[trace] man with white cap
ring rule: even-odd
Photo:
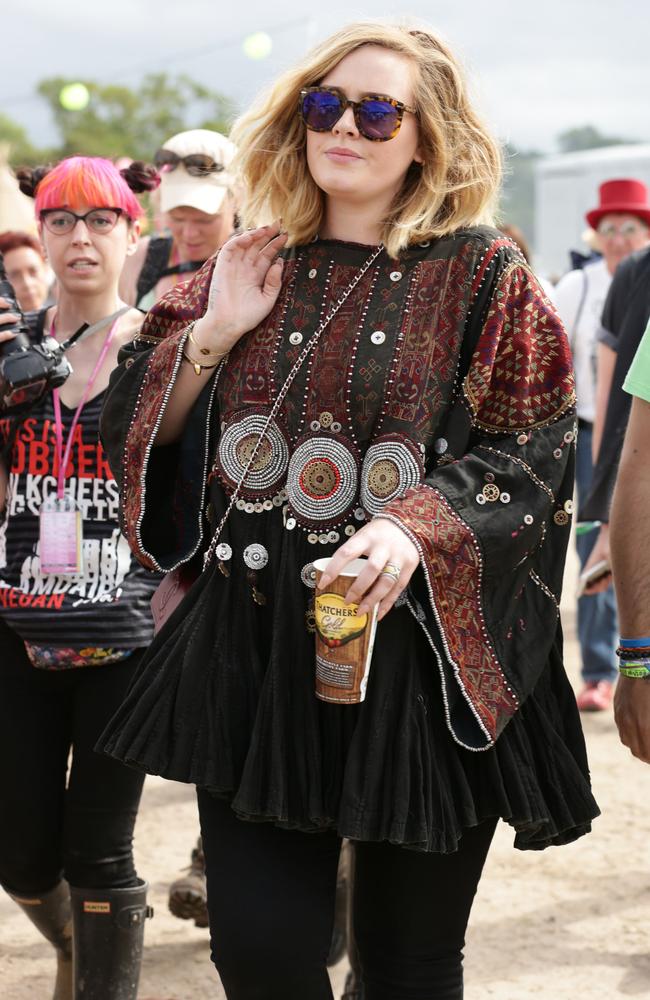
[[[194,129],[172,136],[155,154],[154,162],[161,175],[161,183],[157,193],[164,226],[169,236],[146,237],[141,241],[135,254],[129,258],[121,279],[121,294],[125,301],[146,310],[175,284],[188,278],[229,238],[236,226],[236,202],[233,177],[229,169],[236,151],[234,145],[221,133],[205,129]]]

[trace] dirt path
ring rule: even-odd
[[[610,712],[584,718],[596,795],[603,811],[592,834],[573,845],[536,854],[513,851],[511,829],[500,825],[474,909],[466,950],[466,1000],[607,1000],[650,997],[650,767],[633,760],[618,741]],[[170,1000],[219,1000],[223,995],[208,957],[207,933],[172,917],[165,908],[168,881],[185,865],[198,828],[192,788],[148,778],[136,832],[137,869],[151,881],[155,919],[148,924],[140,997]],[[0,996],[5,1000],[50,1000],[53,961],[49,951],[7,896],[0,893]],[[570,615],[565,616],[571,677],[577,681],[577,654]],[[345,974],[344,961],[333,972],[335,993],[341,990]]]

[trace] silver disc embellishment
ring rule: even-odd
[[[424,471],[421,459],[405,441],[391,438],[377,440],[368,450],[364,459],[361,477],[361,502],[364,509],[373,516],[379,514],[386,505],[410,488],[420,484],[423,479]]]
[[[261,570],[267,565],[269,557],[266,549],[261,543],[252,543],[245,548],[243,555],[243,559],[246,566],[252,570]]]
[[[301,570],[301,579],[304,584],[311,589],[315,589],[316,585],[316,578],[315,574],[316,572],[313,563],[306,563]]]
[[[358,460],[351,444],[335,438],[321,436],[305,439],[296,449],[290,459],[287,477],[288,498],[292,512],[304,523],[335,522],[341,519],[353,506],[358,491]]]
[[[222,434],[219,443],[216,467],[224,484],[233,490],[239,482],[268,419],[263,413],[249,413],[230,422]],[[268,428],[247,474],[242,493],[245,497],[267,497],[278,490],[284,481],[289,462],[289,447],[286,437],[276,422],[272,421]]]
[[[231,546],[227,543],[219,543],[215,551],[216,558],[220,561],[224,562],[229,561],[232,557],[232,550]]]

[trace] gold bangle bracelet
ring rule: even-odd
[[[221,357],[218,361],[209,364],[205,364],[197,361],[188,355],[186,351],[183,351],[183,358],[192,365],[197,376],[200,376],[203,370],[211,370],[216,368],[225,355]]]
[[[198,350],[200,354],[210,361],[217,359],[215,364],[219,362],[229,352],[216,353],[218,352],[212,352],[207,348],[201,347],[195,339],[193,333],[194,323],[192,323],[188,329],[188,339]]]

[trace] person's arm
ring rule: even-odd
[[[435,431],[443,453],[430,449],[424,479],[393,500],[337,550],[327,570],[330,577],[347,561],[360,555],[372,556],[372,563],[350,596],[369,586],[387,557],[403,569],[397,588],[409,581],[408,600],[432,646],[432,667],[441,671],[449,729],[457,743],[476,751],[490,747],[537,683],[555,641],[564,556],[569,537],[574,470],[575,396],[569,349],[560,321],[527,268],[505,255],[483,287],[489,297],[486,309],[473,310],[467,337],[473,348],[457,405]],[[385,520],[404,533],[415,549],[391,549],[397,542],[383,528]],[[411,579],[413,551],[418,553],[419,566]],[[382,598],[383,609],[393,601],[395,591]]]
[[[615,351],[602,341],[597,344],[597,367],[595,405],[595,413],[592,440],[592,462],[596,463],[600,447],[616,361],[617,356]]]
[[[187,357],[208,364],[226,356],[244,334],[253,329],[266,317],[277,300],[282,281],[282,261],[276,257],[286,242],[286,234],[281,232],[278,226],[266,226],[231,238],[220,251],[213,272],[205,315],[197,321],[192,332],[193,342],[186,339],[183,348],[184,361],[179,370],[167,402],[154,443],[158,446],[173,443],[181,437],[190,412],[206,384],[214,373],[212,368],[202,369],[198,375]]]
[[[622,637],[628,638],[650,637],[650,531],[647,514],[650,503],[650,464],[648,452],[650,437],[650,403],[635,396],[626,434],[612,506],[610,524],[612,561]],[[650,680],[621,677],[617,686],[614,705],[616,722],[621,740],[636,757],[650,764]]]
[[[212,364],[212,356],[225,352],[268,314],[278,296],[283,265],[275,259],[286,238],[276,227],[266,227],[232,239],[183,286],[170,290],[148,313],[138,336],[120,352],[121,363],[113,373],[102,412],[101,437],[120,491],[120,514],[122,529],[137,559],[149,568],[168,572],[197,553],[204,531],[203,512],[209,468],[218,433],[215,368],[200,369],[198,376],[184,354],[204,364]],[[193,320],[195,343],[189,341],[189,329]],[[231,265],[236,274],[227,279]]]

